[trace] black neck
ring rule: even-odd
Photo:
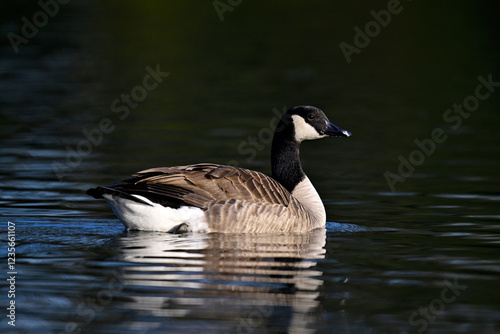
[[[281,184],[291,193],[297,184],[304,179],[305,175],[302,169],[299,156],[299,148],[300,144],[295,141],[294,136],[293,125],[290,124],[285,127],[292,126],[292,131],[285,129],[278,124],[278,126],[273,139],[271,157],[272,177]],[[279,128],[282,131],[278,131]]]

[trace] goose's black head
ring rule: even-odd
[[[352,136],[350,132],[342,129],[330,122],[322,110],[312,106],[297,106],[288,110],[283,116],[277,128],[277,132],[288,132],[289,140],[295,140],[298,144],[304,140],[310,140],[328,137],[347,137]]]

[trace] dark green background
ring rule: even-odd
[[[73,316],[82,300],[99,292],[99,284],[109,281],[111,267],[122,271],[134,263],[120,257],[143,239],[169,247],[177,241],[149,234],[127,235],[107,206],[84,195],[84,190],[97,184],[109,184],[144,168],[204,162],[231,163],[269,173],[270,144],[267,135],[277,113],[297,104],[309,104],[321,107],[334,123],[352,132],[354,136],[303,143],[302,156],[304,168],[325,202],[329,225],[325,259],[319,261],[312,276],[321,281],[317,293],[318,309],[307,314],[319,332],[413,332],[422,327],[409,324],[409,315],[438,297],[446,278],[469,287],[426,328],[427,333],[498,331],[499,213],[500,162],[499,135],[500,86],[456,129],[442,119],[445,111],[474,93],[480,76],[500,81],[500,9],[497,1],[401,1],[402,9],[348,64],[339,46],[343,42],[354,44],[355,27],[362,29],[373,19],[371,12],[385,10],[389,1],[243,1],[224,13],[222,22],[211,1],[73,1],[59,7],[58,13],[15,53],[7,37],[12,33],[22,36],[23,16],[30,21],[41,8],[35,0],[0,3],[0,217],[18,223],[20,270],[20,326],[60,331],[68,321],[86,321]],[[126,320],[144,324],[161,323],[164,330],[181,331],[186,321],[192,330],[216,328],[224,318],[230,326],[242,318],[227,316],[232,306],[218,306],[220,313],[207,315],[191,304],[163,306],[172,311],[189,309],[192,316],[166,317],[155,307],[134,297],[166,295],[174,301],[180,292],[186,299],[198,294],[226,296],[232,305],[249,303],[246,295],[232,293],[233,282],[246,271],[234,265],[235,277],[220,277],[219,288],[207,287],[195,293],[188,289],[149,291],[144,286],[155,286],[155,278],[128,285],[87,329],[93,332],[106,331],[118,323],[117,331],[132,331]],[[392,192],[383,174],[388,171],[397,174],[400,156],[406,159],[418,148],[414,140],[426,140],[435,128],[442,128],[448,137]],[[111,108],[113,102],[142,84],[147,67],[158,67],[170,75],[122,120]],[[70,157],[86,139],[82,132],[95,130],[106,117],[114,127],[88,153]],[[216,235],[209,252],[198,246],[191,253],[206,259],[251,241],[229,238],[222,247]],[[289,313],[284,312],[252,330],[270,332],[295,328]],[[275,299],[272,276],[249,297],[264,303]],[[368,228],[396,228],[396,233],[377,234]],[[335,233],[336,222],[347,231],[362,229],[364,233]],[[203,273],[209,276],[218,270],[204,267]],[[61,180],[56,173],[59,168],[67,168]],[[180,284],[192,276],[179,274]],[[284,308],[297,306],[283,302]]]

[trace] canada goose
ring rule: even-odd
[[[302,169],[299,157],[299,146],[302,141],[335,136],[350,137],[351,133],[338,127],[330,122],[322,110],[312,106],[297,106],[288,110],[279,121],[274,134],[271,154],[272,178],[259,172],[237,167],[208,163],[171,167],[152,168],[135,173],[132,178],[120,181],[110,186],[87,189],[87,194],[96,198],[104,198],[122,223],[129,229],[138,230],[177,232],[195,231],[237,233],[302,233],[325,226],[326,214],[324,206],[317,192]]]

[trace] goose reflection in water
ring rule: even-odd
[[[203,326],[209,326],[211,330],[244,333],[251,333],[257,330],[282,329],[287,332],[313,333],[319,296],[318,287],[324,283],[321,279],[322,273],[314,268],[318,259],[324,259],[326,234],[325,229],[317,229],[305,234],[279,235],[257,235],[205,234],[191,233],[183,235],[149,232],[129,232],[124,236],[114,240],[110,246],[120,253],[117,258],[122,264],[117,277],[124,286],[121,299],[124,308],[132,314],[131,326],[145,330],[168,330],[184,328],[208,330]]]

